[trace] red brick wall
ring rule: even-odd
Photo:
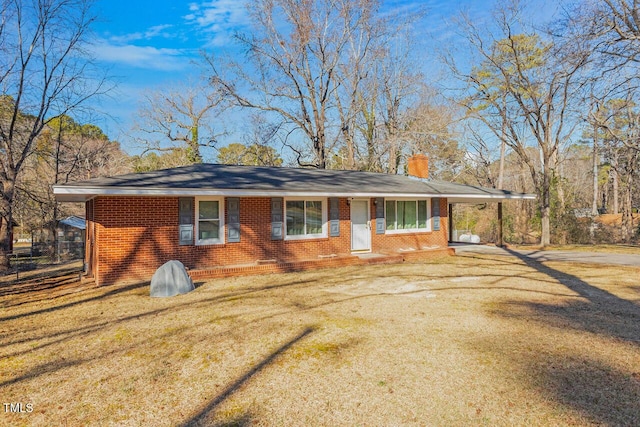
[[[393,253],[414,250],[430,249],[435,246],[442,247],[448,247],[448,206],[447,199],[440,198],[440,230],[427,232],[415,233],[403,233],[395,234],[391,233],[379,234],[375,234],[375,222],[373,220],[372,251],[382,253]],[[371,217],[375,220],[375,208],[372,201]],[[431,228],[433,231],[433,220],[431,217]],[[431,215],[434,215],[431,209]]]
[[[93,218],[95,245],[93,271],[97,284],[108,284],[120,281],[148,280],[157,268],[168,260],[177,259],[192,269],[254,263],[258,260],[275,259],[279,261],[312,260],[322,255],[342,255],[351,254],[350,209],[345,198],[340,199],[340,236],[306,240],[271,240],[271,199],[266,197],[240,198],[240,220],[241,242],[202,246],[191,245],[179,246],[178,197],[149,197],[101,196],[92,200],[91,210],[87,205],[87,214],[91,213]],[[375,208],[372,200],[372,241],[373,251],[393,252],[410,245],[423,247],[436,245],[447,246],[446,219],[446,200],[441,200],[441,231],[408,235],[375,235]],[[226,216],[225,212],[225,242],[226,238]]]

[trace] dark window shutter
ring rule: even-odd
[[[433,230],[436,231],[440,230],[440,198],[432,198],[432,206],[433,226]]]
[[[189,245],[193,244],[194,235],[193,226],[194,199],[191,197],[186,197],[182,198],[179,198],[179,245]]]
[[[283,240],[283,198],[271,198],[271,240]]]
[[[233,198],[229,197],[226,201],[227,205],[228,222],[227,223],[227,241],[233,243],[240,242],[240,206],[239,208],[240,198]]]
[[[330,237],[336,237],[340,236],[340,226],[339,203],[339,198],[329,198],[330,212]]]
[[[376,206],[376,234],[385,234],[385,229],[384,204],[384,198],[375,198]]]

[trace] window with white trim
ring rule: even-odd
[[[287,199],[285,202],[285,239],[289,240],[310,238],[327,237],[327,226],[326,199],[304,199]]]
[[[429,218],[429,204],[426,199],[412,200],[393,200],[385,199],[385,206],[386,231],[390,233],[419,232],[430,231],[431,229]]]
[[[224,208],[223,199],[219,198],[196,198],[196,245],[202,245],[219,244],[224,243]]]

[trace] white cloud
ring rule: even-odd
[[[149,40],[153,38],[159,37],[166,38],[173,38],[174,34],[165,30],[175,27],[170,24],[164,24],[151,27],[144,32],[137,32],[123,35],[119,36],[112,36],[109,38],[112,42],[122,44],[128,43],[133,41],[144,40]]]
[[[147,38],[160,37],[167,38],[172,37],[172,33],[165,31],[174,27],[172,24],[165,24],[163,25],[159,25],[151,27],[146,31],[145,36]]]
[[[95,49],[94,54],[97,60],[140,68],[151,69],[165,71],[175,71],[187,68],[189,65],[188,55],[183,51],[178,49],[160,48],[149,46],[137,46],[129,44],[123,45],[117,45],[105,40],[101,40],[94,45]]]
[[[226,44],[234,32],[248,26],[250,21],[245,1],[235,0],[212,0],[207,2],[197,3],[192,3],[188,6],[191,13],[183,17],[187,22],[197,26],[200,30],[205,32],[210,39],[207,45],[212,45],[217,46]]]

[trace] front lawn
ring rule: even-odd
[[[12,293],[8,283],[0,286],[0,386],[3,406],[0,425],[220,425],[433,425],[640,425],[640,270],[633,268],[530,262],[509,256],[468,254],[423,264],[380,265],[207,281],[189,294],[166,299],[150,299],[148,283],[102,287],[64,285],[64,293],[51,286],[26,293]]]
[[[609,244],[589,245],[567,244],[565,245],[553,245],[545,246],[543,250],[571,251],[609,253],[619,254],[640,255],[640,246],[631,244]],[[542,248],[538,245],[514,245],[513,248],[523,250],[539,250]]]

